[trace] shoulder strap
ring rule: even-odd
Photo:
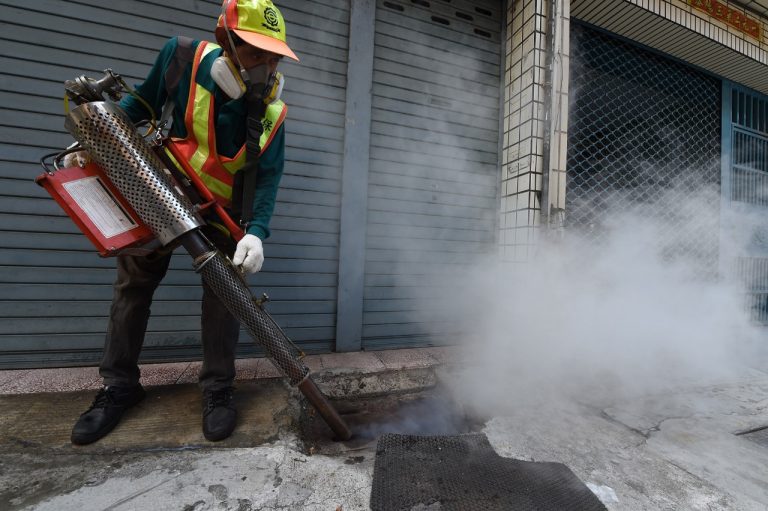
[[[167,95],[167,99],[162,111],[160,122],[160,126],[164,126],[170,119],[175,105],[173,98],[177,92],[179,83],[186,65],[194,61],[195,51],[193,47],[193,39],[182,36],[177,36],[177,46],[173,57],[164,75]]]
[[[253,217],[253,203],[255,195],[256,181],[261,150],[260,145],[260,141],[263,130],[263,125],[262,121],[266,110],[266,106],[260,98],[257,100],[248,102],[246,152],[246,162],[244,166],[240,171],[242,174],[242,181],[241,224],[247,228]]]
[[[171,98],[178,89],[178,85],[186,65],[194,61],[195,51],[193,47],[193,39],[186,37],[180,36],[176,38],[178,42],[174,56],[165,73],[165,79],[166,91]]]

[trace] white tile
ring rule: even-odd
[[[529,37],[536,32],[536,19],[532,17],[525,20],[522,29],[524,39],[525,38]]]
[[[523,50],[521,46],[516,46],[511,52],[511,62],[515,63],[520,62],[522,61],[523,57]]]
[[[509,158],[505,160],[505,164],[516,160],[520,158],[522,146],[519,142],[509,145],[508,152],[507,154]]]
[[[521,46],[523,39],[522,24],[514,27],[511,43],[513,48]]]
[[[512,229],[516,227],[516,212],[506,212],[504,213],[505,219],[505,224],[507,228]]]
[[[539,190],[535,190],[530,192],[527,194],[528,203],[528,207],[531,209],[538,209],[539,207],[539,201],[538,196],[539,198]]]
[[[543,155],[531,155],[531,161],[530,170],[533,172],[542,172],[543,168]]]
[[[523,15],[524,8],[525,6],[525,2],[521,0],[513,0],[513,17],[516,18],[521,18]]]
[[[529,222],[530,218],[528,210],[524,210],[515,212],[515,225],[519,227],[520,226],[530,225]]]
[[[535,10],[537,2],[532,1],[528,3],[524,6],[523,12],[523,16],[525,20],[530,20],[533,16],[535,14]]]
[[[534,68],[530,68],[524,72],[521,77],[521,86],[523,89],[530,86],[534,83]]]
[[[520,124],[520,138],[523,139],[529,138],[533,134],[535,126],[536,121],[530,120]]]

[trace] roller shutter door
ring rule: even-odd
[[[176,34],[210,40],[220,6],[219,0],[129,0],[107,3],[97,0],[37,0],[33,2],[0,1],[3,26],[0,53],[0,289],[0,368],[11,368],[89,364],[99,361],[114,279],[114,260],[99,258],[88,242],[32,179],[41,171],[37,161],[42,154],[63,148],[72,141],[63,128],[63,81],[82,74],[94,76],[109,66],[133,83],[142,81],[164,40]],[[284,97],[289,106],[285,172],[272,225],[273,236],[265,243],[266,263],[263,271],[252,280],[254,290],[267,292],[273,300],[269,307],[291,338],[310,351],[330,351],[335,333],[336,277],[338,262],[339,197],[343,135],[349,10],[349,0],[285,0],[277,2],[288,22],[289,40],[303,62],[281,66],[288,80]],[[201,289],[188,256],[179,252],[155,297],[143,355],[144,360],[177,360],[199,355],[199,317]],[[243,332],[240,345],[241,355],[258,351]]]
[[[498,156],[502,2],[455,0],[379,0],[377,4],[366,253],[366,273],[364,293],[363,345],[365,349],[433,344],[448,341],[457,332],[454,320],[440,315],[439,299],[461,292],[450,284],[451,276],[466,269],[468,263],[495,246],[499,175]]]

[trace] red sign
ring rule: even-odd
[[[742,12],[732,8],[716,0],[688,0],[688,3],[695,8],[708,13],[712,17],[724,22],[740,31],[761,41],[761,22],[747,16]]]

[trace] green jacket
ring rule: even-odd
[[[214,60],[221,55],[223,50],[217,49],[205,57],[198,70],[197,83],[213,93],[217,151],[222,155],[231,158],[235,156],[245,142],[247,113],[245,99],[232,100],[222,91],[216,85],[210,75],[210,69]],[[253,207],[253,217],[246,232],[265,240],[271,234],[268,227],[274,210],[276,196],[284,165],[285,128],[283,123],[279,128],[267,150],[260,156]],[[165,75],[174,57],[179,42],[174,36],[164,45],[144,82],[136,87],[137,92],[154,110],[158,116],[167,99]],[[192,67],[191,62],[184,68],[174,99],[173,121],[171,131],[172,136],[182,138],[186,136],[186,129],[184,119],[189,92]],[[150,115],[140,101],[130,95],[126,95],[119,104],[134,122],[150,119]],[[193,41],[193,51],[199,45],[200,41]]]

